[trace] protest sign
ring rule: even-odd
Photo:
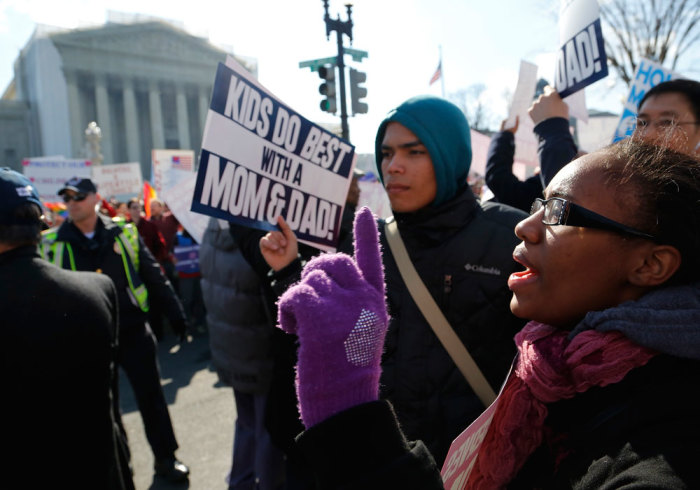
[[[656,85],[662,82],[677,78],[682,78],[679,74],[672,71],[653,61],[641,58],[632,80],[629,93],[626,99],[621,117],[614,134],[612,142],[616,142],[631,136],[636,126],[636,118],[638,105],[647,91]]]
[[[83,159],[66,159],[61,156],[56,157],[48,157],[28,158],[23,160],[23,173],[34,185],[39,193],[41,199],[47,201],[55,201],[57,198],[57,194],[67,180],[75,176],[80,177],[91,178],[91,161]]]
[[[441,472],[445,490],[460,490],[464,489],[470,474],[476,462],[479,450],[490,426],[493,416],[498,405],[499,398],[497,398],[477,419],[454,440],[450,447]]]
[[[206,228],[209,220],[207,216],[197,213],[191,211],[192,201],[196,180],[196,173],[188,172],[185,177],[175,184],[165,189],[160,197],[167,203],[170,210],[179,222],[187,231],[197,243],[201,243]]]
[[[96,166],[92,166],[92,180],[97,186],[99,193],[105,198],[122,195],[140,195],[143,186],[141,167],[137,161],[136,163],[122,163]]]
[[[354,147],[348,142],[306,119],[281,102],[264,88],[230,57],[225,64],[219,64],[215,80],[210,109],[207,116],[192,206],[192,211],[239,223],[245,226],[266,230],[276,229],[276,216],[283,216],[300,241],[324,250],[334,250],[338,238],[340,223],[354,163]]]
[[[160,195],[164,189],[177,184],[181,178],[185,178],[187,174],[194,172],[194,151],[190,150],[178,149],[167,150],[165,149],[152,149],[152,184],[157,194]]]
[[[197,243],[192,245],[178,245],[174,246],[175,266],[177,271],[186,274],[195,274],[200,272],[199,265],[199,246]]]
[[[522,123],[528,116],[528,109],[532,104],[536,88],[538,67],[534,64],[521,59],[518,80],[515,91],[512,97],[507,120],[505,124],[505,128],[511,128],[515,126],[516,115]]]
[[[555,87],[560,96],[564,98],[603,78],[608,75],[607,59],[605,51],[598,4],[596,0],[563,0],[560,15],[559,25],[560,29],[560,48],[557,53],[555,73]]]
[[[444,488],[448,490],[463,490],[470,474],[477,460],[478,455],[502,396],[504,388],[511,376],[515,376],[513,365],[496,398],[486,410],[463,431],[451,444],[441,472]]]

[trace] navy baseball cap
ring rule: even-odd
[[[88,178],[76,177],[72,177],[71,179],[67,180],[62,188],[58,191],[58,195],[62,195],[64,193],[68,190],[71,190],[77,193],[96,193],[97,189],[96,185]]]
[[[33,224],[35,221],[29,222],[15,217],[15,211],[21,206],[27,203],[32,203],[37,205],[41,211],[43,211],[42,204],[38,192],[29,179],[23,175],[7,167],[0,168],[0,225],[16,225]]]

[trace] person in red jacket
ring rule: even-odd
[[[132,198],[128,204],[128,220],[134,223],[137,227],[139,233],[146,245],[159,263],[167,259],[168,253],[165,240],[163,236],[156,225],[145,218],[142,214],[142,204],[138,198]]]

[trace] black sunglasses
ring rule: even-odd
[[[62,195],[64,203],[68,203],[72,200],[76,202],[80,202],[87,198],[87,194],[85,193],[77,193],[73,195],[71,195],[67,193],[66,193]]]
[[[627,226],[559,197],[553,197],[545,200],[537,197],[533,203],[530,211],[530,215],[537,213],[540,209],[544,208],[544,213],[542,219],[543,224],[551,226],[561,225],[582,227],[599,229],[611,231],[652,240],[658,240],[655,236]]]

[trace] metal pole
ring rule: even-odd
[[[337,30],[338,59],[339,79],[340,85],[341,119],[341,123],[342,137],[347,140],[349,140],[349,134],[348,119],[346,103],[345,69],[344,58],[344,51],[341,32]]]
[[[337,59],[338,72],[340,85],[341,129],[343,138],[349,140],[348,113],[347,115],[345,74],[344,51],[342,35],[346,34],[349,38],[352,45],[352,27],[353,25],[351,16],[352,4],[346,4],[346,8],[348,20],[344,22],[340,20],[340,16],[336,19],[331,18],[328,11],[328,6],[329,0],[322,0],[325,12],[324,17],[324,21],[326,25],[326,34],[328,39],[332,31],[336,31],[338,52]]]

